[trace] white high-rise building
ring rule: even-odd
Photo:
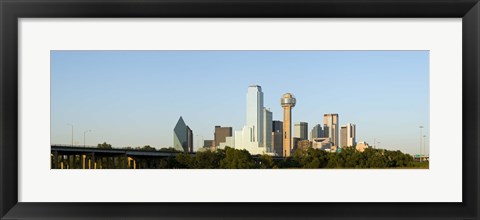
[[[349,123],[341,127],[341,147],[355,147],[356,145],[356,125],[354,124]]]
[[[246,122],[246,126],[253,128],[253,141],[263,144],[263,122],[264,124],[263,117],[263,93],[261,87],[257,85],[252,85],[248,87],[247,98],[247,109]]]
[[[265,136],[265,120],[264,120],[266,112],[264,111],[263,100],[263,93],[261,87],[257,85],[252,85],[248,87],[246,103],[247,105],[246,124],[241,131],[235,131],[235,148],[240,149],[244,149],[248,150],[252,154],[262,154],[267,153],[266,147]],[[270,123],[271,125],[271,112],[269,111]],[[271,135],[271,128],[270,130],[270,137]],[[271,137],[270,142],[271,144]]]
[[[349,123],[346,125],[347,133],[347,146],[356,146],[356,125],[354,124]]]

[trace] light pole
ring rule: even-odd
[[[423,131],[423,126],[421,125],[419,126],[420,130],[420,157],[422,154],[422,145]]]
[[[426,157],[426,143],[425,138],[428,136],[424,135],[423,136],[423,150]]]
[[[69,123],[66,124],[69,126],[71,126],[71,145],[73,148],[73,131],[74,125]]]
[[[85,131],[84,132],[84,147],[86,147],[86,133],[91,132],[91,130],[87,130]]]

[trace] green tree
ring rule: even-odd
[[[98,148],[107,149],[112,149],[112,145],[111,144],[107,144],[105,141],[104,143],[100,144],[97,145]]]
[[[270,168],[274,168],[275,166],[275,164],[272,157],[268,155],[264,154],[262,155],[260,155],[258,159],[258,168],[266,169]]]
[[[299,162],[292,157],[287,157],[282,160],[278,162],[277,163],[276,167],[281,168],[301,168],[301,166]]]
[[[182,152],[180,151],[179,151],[176,149],[172,147],[167,147],[169,148],[163,148],[159,149],[159,151],[168,152]]]
[[[230,169],[244,169],[255,168],[256,166],[250,154],[247,150],[239,150],[228,147],[226,147],[225,150],[225,156],[220,162],[220,166],[221,168]]]
[[[175,159],[176,163],[174,164],[174,168],[195,168],[195,158],[191,155],[187,153],[180,153],[176,155]]]
[[[147,151],[155,151],[157,150],[149,145],[146,145],[142,147],[141,146],[140,150]]]
[[[302,150],[298,150],[294,153],[293,158],[293,159],[297,161],[302,168],[323,168],[327,166],[329,157],[328,152],[319,149],[309,148],[304,149]]]
[[[202,152],[197,152],[195,158],[194,164],[194,168],[201,169],[211,169],[220,168],[221,154],[222,153],[210,151],[204,151]]]

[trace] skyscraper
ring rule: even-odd
[[[276,153],[276,155],[281,156],[283,156],[283,122],[281,121],[273,121],[272,124],[272,153]]]
[[[264,107],[263,116],[264,114],[263,120],[264,118],[263,125],[263,129],[264,145],[262,145],[266,148],[267,152],[271,152],[273,151],[272,146],[272,113],[269,109],[265,108]]]
[[[354,124],[349,123],[346,125],[347,131],[347,146],[356,146],[356,125]]]
[[[191,127],[187,126],[187,141],[188,139],[187,146],[188,152],[193,152],[193,131],[189,128]]]
[[[214,146],[217,147],[221,144],[219,143],[225,143],[226,141],[226,137],[230,137],[233,135],[232,132],[232,127],[227,127],[215,126],[214,139]]]
[[[301,140],[307,140],[308,138],[308,123],[306,122],[296,122],[294,125],[294,133],[293,137],[298,138]]]
[[[257,85],[252,85],[248,87],[247,98],[247,105],[246,126],[251,127],[253,132],[252,141],[260,144],[260,148],[263,144],[263,112],[264,108],[263,103],[263,94],[261,86]]]
[[[274,120],[276,121],[272,121],[272,132],[276,132],[278,131],[282,132],[283,130],[283,123],[282,121]]]
[[[346,125],[342,126],[341,125],[340,132],[340,145],[341,143],[340,147],[343,148],[348,146],[347,143],[347,129]]]
[[[324,136],[329,138],[333,145],[333,146],[337,146],[339,145],[338,134],[338,114],[334,113],[335,114],[324,114]]]
[[[322,138],[324,137],[324,133],[321,125],[319,124],[318,124],[314,126],[311,131],[310,136],[310,140],[314,141],[312,140],[315,138]]]
[[[349,123],[341,127],[341,131],[340,133],[341,141],[341,147],[354,147],[356,144],[356,125],[354,124]]]
[[[185,152],[193,151],[193,133],[191,129],[186,125],[182,117],[180,117],[175,127],[174,126],[173,143],[173,147],[177,150]]]
[[[284,121],[283,133],[284,131],[283,140],[283,156],[285,157],[289,157],[291,153],[292,146],[291,131],[291,112],[296,103],[296,99],[295,98],[292,94],[288,93],[287,93],[282,96],[280,101],[282,106],[284,110]]]
[[[248,150],[252,154],[262,154],[267,152],[265,147],[264,136],[264,122],[265,124],[264,117],[263,94],[261,86],[256,85],[252,85],[248,87],[246,99],[247,105],[246,124],[241,131],[235,131],[234,140],[234,147],[238,149],[244,149]]]

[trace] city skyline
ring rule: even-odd
[[[83,146],[83,132],[88,129],[86,146],[105,142],[117,147],[152,145],[158,149],[172,146],[172,130],[181,115],[193,131],[195,150],[204,144],[202,140],[211,140],[216,126],[231,127],[235,130],[241,130],[246,120],[245,107],[245,87],[251,84],[261,84],[264,94],[264,106],[269,108],[273,115],[272,119],[283,121],[283,112],[278,102],[282,94],[289,92],[295,94],[298,104],[293,110],[292,122],[306,122],[311,125],[323,124],[323,115],[329,113],[339,113],[339,127],[349,123],[357,124],[357,141],[365,141],[371,145],[377,142],[377,146],[414,154],[419,152],[420,132],[427,136],[426,144],[429,149],[428,134],[428,51],[94,51],[52,51],[52,91],[51,138],[52,144],[69,144],[71,140],[71,129],[66,123],[74,124],[74,141]],[[425,127],[420,131],[419,125]]]

